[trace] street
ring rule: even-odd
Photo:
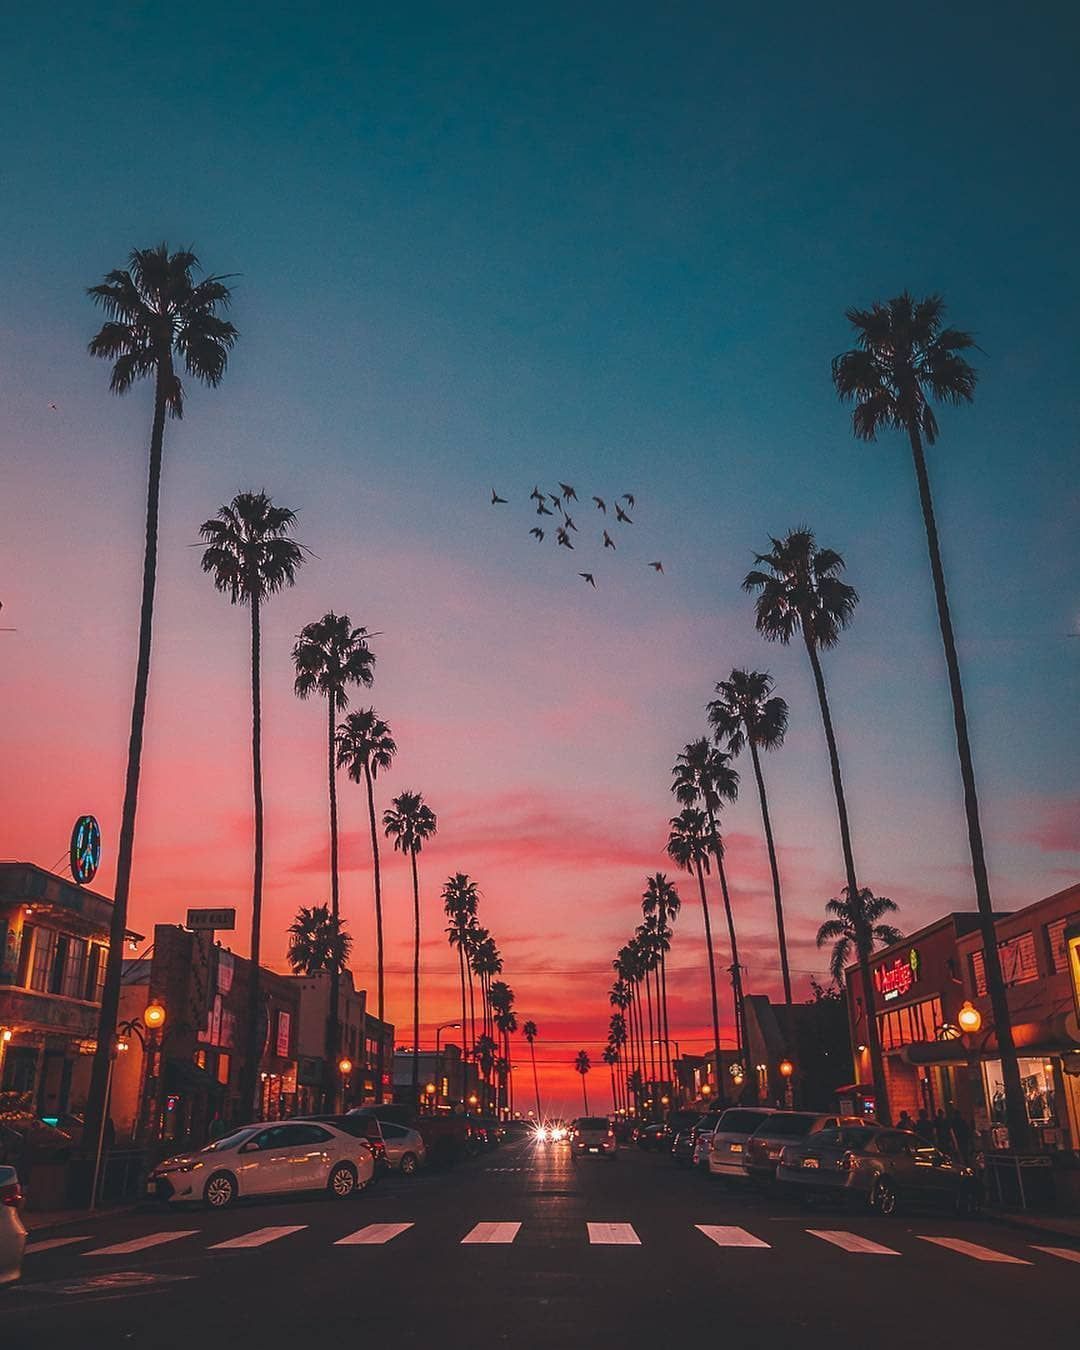
[[[827,1210],[806,1213],[785,1203],[737,1191],[675,1167],[670,1157],[621,1148],[616,1162],[595,1157],[572,1163],[565,1145],[537,1147],[530,1141],[503,1147],[451,1172],[388,1178],[355,1199],[248,1202],[221,1213],[151,1209],[45,1232],[28,1246],[23,1283],[2,1294],[3,1345],[18,1350],[35,1345],[190,1347],[205,1339],[234,1348],[365,1342],[381,1337],[393,1345],[573,1347],[666,1345],[718,1331],[741,1347],[830,1346],[847,1341],[906,1348],[930,1335],[934,1343],[997,1345],[1037,1318],[1044,1337],[1072,1336],[1080,1250],[994,1223],[923,1214],[886,1220]]]

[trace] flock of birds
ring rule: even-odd
[[[552,525],[534,525],[528,533],[540,543],[553,532],[556,546],[573,551],[576,546],[571,536],[581,533],[570,512],[570,503],[579,504],[579,498],[573,485],[559,482],[559,493],[543,493],[537,484],[529,495],[530,504],[535,502],[535,514],[539,517],[551,517]],[[633,493],[624,493],[611,501],[615,524],[630,526],[634,523],[629,513],[637,508]],[[618,545],[607,527],[609,501],[593,494],[591,501],[605,519],[601,539],[602,549],[616,551]],[[510,501],[491,488],[491,506],[507,505]],[[579,577],[595,589],[596,583],[594,572],[578,572]],[[657,573],[664,574],[663,561],[655,560],[647,564]]]

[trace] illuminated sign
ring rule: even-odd
[[[277,1014],[277,1022],[275,1052],[279,1058],[289,1058],[291,1022],[291,1013],[280,1009]]]
[[[78,885],[88,884],[93,879],[100,864],[101,840],[99,824],[93,816],[85,815],[78,818],[73,828],[70,843],[70,868],[72,877]]]
[[[907,954],[875,967],[873,974],[875,988],[884,1001],[892,1001],[909,993],[919,978],[920,961],[917,949],[912,948]]]
[[[222,930],[231,931],[235,929],[236,921],[236,908],[219,908],[217,909],[191,909],[187,910],[186,927],[190,930]]]

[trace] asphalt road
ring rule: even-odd
[[[322,1346],[465,1347],[668,1347],[719,1335],[739,1349],[869,1345],[879,1350],[926,1345],[1009,1347],[1038,1328],[1039,1341],[1068,1344],[1075,1338],[1080,1249],[981,1220],[912,1214],[885,1219],[797,1209],[676,1168],[669,1158],[622,1149],[615,1163],[598,1157],[571,1163],[565,1146],[507,1145],[450,1173],[389,1180],[346,1202],[321,1197],[243,1203],[224,1213],[151,1209],[35,1235],[25,1260],[23,1284],[0,1294],[0,1344],[11,1350],[47,1345],[248,1350]]]

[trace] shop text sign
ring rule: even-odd
[[[912,989],[919,977],[919,958],[917,949],[912,948],[908,953],[876,967],[873,975],[875,988],[884,1001],[891,1001],[904,996]]]
[[[190,930],[221,930],[230,931],[235,929],[236,921],[236,908],[217,908],[215,909],[191,909],[187,910],[186,927]]]

